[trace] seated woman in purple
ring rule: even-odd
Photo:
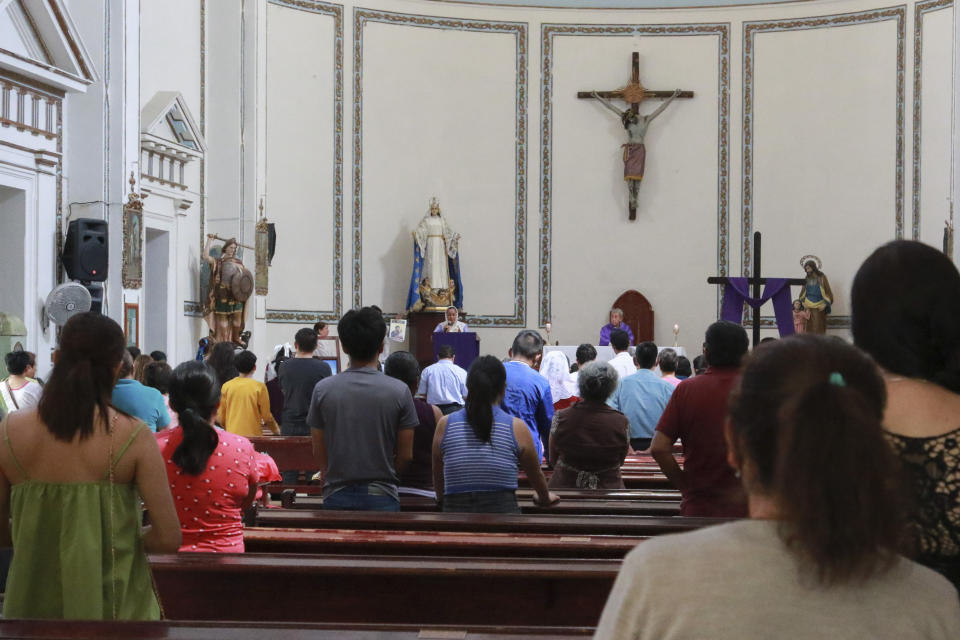
[[[619,308],[612,308],[609,313],[609,318],[610,322],[602,327],[600,333],[600,339],[598,343],[599,346],[605,346],[609,345],[612,331],[617,330],[625,331],[629,337],[629,345],[635,345],[635,339],[631,329],[627,324],[623,322],[623,311]]]

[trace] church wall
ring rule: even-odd
[[[914,213],[919,212],[920,239],[932,245],[941,246],[945,220],[950,219],[951,157],[952,62],[954,7],[942,2],[927,2],[916,4],[915,50],[920,56],[921,63],[914,69],[912,80],[914,84],[915,98],[912,117],[914,123],[912,159],[919,188],[914,189]]]
[[[484,6],[423,0],[342,1],[344,27],[343,216],[339,230],[343,245],[342,280],[333,276],[331,240],[312,244],[287,239],[304,229],[329,228],[335,179],[329,165],[334,137],[330,94],[311,93],[320,81],[330,85],[331,21],[320,16],[285,22],[272,16],[324,3],[293,1],[268,5],[268,40],[292,49],[284,66],[266,56],[288,88],[269,89],[267,127],[282,128],[273,106],[286,98],[289,119],[313,118],[319,125],[299,137],[266,135],[266,199],[285,254],[272,270],[262,359],[269,348],[331,308],[331,290],[342,286],[344,307],[378,303],[390,316],[402,312],[412,260],[410,233],[436,195],[449,223],[460,234],[466,308],[487,352],[504,355],[517,329],[553,323],[551,339],[570,344],[594,340],[611,302],[626,288],[637,288],[651,300],[656,314],[655,340],[672,345],[672,325],[681,326],[680,343],[695,356],[704,328],[718,316],[718,292],[704,281],[709,274],[739,275],[752,269],[752,230],[764,232],[764,274],[799,278],[802,255],[819,255],[837,297],[830,331],[848,336],[847,296],[856,267],[875,246],[900,234],[939,246],[949,187],[952,8],[935,0],[904,5],[842,0],[742,7],[662,10],[572,10]],[[626,137],[615,116],[592,101],[575,99],[576,90],[615,89],[627,82],[631,51],[641,53],[641,81],[651,89],[693,89],[696,98],[676,101],[651,126],[637,222],[628,222],[620,147]],[[296,169],[277,175],[275,157],[297,166],[307,146],[317,151],[313,174]],[[922,56],[916,102],[914,60],[918,39]],[[772,310],[764,309],[765,335],[773,335]],[[299,258],[305,279],[286,274]],[[306,311],[281,318],[268,310]],[[923,128],[913,131],[916,110]]]
[[[168,325],[166,345],[142,344],[146,350],[166,349],[171,363],[194,357],[198,338],[206,333],[202,320],[194,315],[184,313],[185,304],[191,309],[199,298],[199,276],[201,225],[201,211],[204,205],[201,183],[202,159],[196,159],[186,164],[183,181],[189,188],[183,192],[144,178],[142,185],[151,192],[144,202],[145,226],[170,233],[170,260],[172,267],[168,275],[174,280],[172,294],[167,300],[171,320]],[[195,0],[176,0],[172,2],[151,0],[141,2],[140,95],[141,109],[159,92],[179,92],[191,113],[199,122],[203,108],[202,49],[202,15]],[[186,210],[178,206],[177,198],[188,198],[192,203]],[[141,305],[141,315],[155,314],[160,311]],[[137,299],[144,300],[145,288],[136,291]],[[229,110],[223,116],[230,118]]]

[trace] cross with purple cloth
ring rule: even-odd
[[[801,278],[773,278],[761,277],[761,233],[756,231],[753,237],[753,277],[728,277],[724,276],[708,277],[708,284],[724,284],[723,302],[721,309],[721,319],[737,323],[742,323],[743,304],[752,306],[752,341],[755,348],[760,342],[760,307],[769,300],[773,301],[775,316],[780,336],[794,334],[792,312],[792,299],[790,285],[804,286],[805,280]],[[760,285],[765,285],[761,295]]]

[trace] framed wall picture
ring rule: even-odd
[[[138,206],[128,204],[123,210],[122,278],[124,289],[141,289],[143,278],[143,218],[142,205]]]
[[[139,347],[139,305],[136,303],[124,303],[124,331],[126,338],[126,342],[127,346],[132,346]]]

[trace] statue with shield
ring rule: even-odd
[[[203,315],[216,342],[228,341],[237,344],[241,344],[245,323],[246,303],[254,291],[254,276],[236,255],[239,245],[235,238],[224,239],[214,234],[208,234],[203,254],[204,264],[201,270],[201,285],[204,292],[203,301]],[[221,240],[225,243],[217,251],[212,245],[215,240]]]

